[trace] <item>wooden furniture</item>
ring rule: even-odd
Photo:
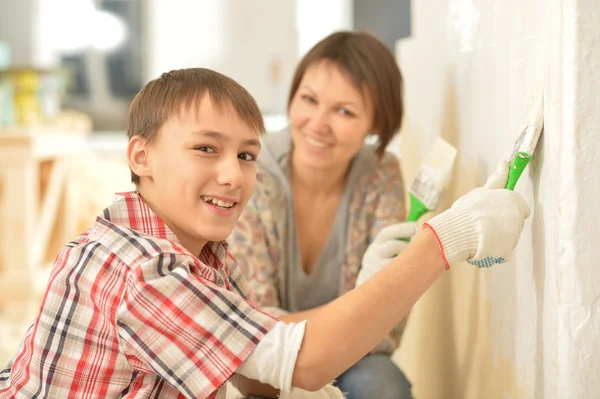
[[[24,293],[34,291],[39,284],[45,285],[48,271],[48,263],[47,254],[52,238],[57,238],[64,243],[68,240],[66,234],[73,231],[72,227],[75,222],[68,211],[71,197],[67,182],[71,157],[84,148],[86,132],[66,132],[56,129],[22,129],[0,130],[0,306],[18,296],[22,297]]]
[[[0,361],[5,362],[10,353],[15,352],[18,341],[39,308],[52,263],[59,248],[72,239],[76,222],[74,213],[69,211],[74,207],[73,201],[74,195],[68,183],[72,157],[84,148],[87,129],[72,131],[58,128],[22,128],[0,129],[0,340],[3,346],[0,350]]]

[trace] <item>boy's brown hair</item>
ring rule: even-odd
[[[199,103],[204,95],[208,94],[215,108],[221,112],[226,109],[233,112],[248,126],[262,135],[265,130],[263,117],[256,102],[249,92],[234,80],[224,75],[212,70],[204,68],[190,68],[175,70],[164,73],[158,78],[149,82],[134,98],[131,103],[128,114],[127,131],[128,138],[138,135],[150,142],[157,137],[158,132],[165,122],[174,115]],[[139,185],[139,177],[131,170],[131,180],[134,184]]]
[[[340,31],[330,35],[315,45],[302,59],[295,72],[292,82],[288,102],[289,107],[303,77],[308,68],[320,62],[325,61],[331,62],[343,73],[347,75],[361,93],[366,89],[373,102],[374,110],[374,128],[378,130],[379,142],[377,153],[381,158],[388,143],[401,126],[403,115],[403,82],[400,70],[393,55],[383,43],[375,36],[367,32],[359,31]]]

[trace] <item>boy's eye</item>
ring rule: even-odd
[[[203,152],[212,153],[216,152],[215,149],[209,146],[198,146],[194,148],[196,149],[195,150],[201,151]]]
[[[256,156],[250,153],[243,153],[239,155],[238,158],[243,160],[246,161],[254,161],[256,160]]]

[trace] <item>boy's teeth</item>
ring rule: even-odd
[[[205,202],[211,203],[218,206],[226,208],[232,207],[235,204],[231,202],[226,202],[221,200],[210,197],[205,196],[203,198]]]
[[[214,202],[216,201],[218,206],[225,207],[229,207],[233,206],[233,203],[221,201],[222,200],[217,200],[213,199],[213,203]]]

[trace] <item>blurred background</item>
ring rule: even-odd
[[[323,37],[338,29],[363,28],[376,32],[393,49],[397,40],[410,34],[410,4],[409,0],[393,1],[354,2],[350,0],[314,1],[290,1],[256,0],[245,2],[230,0],[219,1],[103,0],[25,0],[21,2],[2,0],[0,6],[3,69],[24,82],[35,74],[40,96],[40,113],[46,118],[55,116],[60,106],[78,111],[90,117],[93,133],[123,131],[129,101],[146,82],[171,69],[202,66],[218,70],[237,80],[252,93],[267,117],[273,117],[273,123],[281,123],[278,117],[285,115],[287,88],[298,58]],[[23,110],[18,107],[13,116],[5,111],[3,123],[24,122]],[[27,119],[35,118],[30,109]]]
[[[51,264],[59,248],[88,227],[117,191],[132,190],[125,158],[125,122],[129,101],[145,83],[168,70],[187,67],[209,67],[230,76],[249,90],[262,109],[270,134],[286,125],[286,99],[292,73],[300,57],[321,38],[339,29],[368,29],[380,37],[396,55],[405,80],[406,115],[400,136],[388,148],[399,155],[407,186],[434,137],[441,136],[459,149],[452,185],[444,201],[444,206],[484,181],[500,160],[508,158],[524,117],[529,94],[541,80],[545,89],[545,133],[532,163],[517,187],[533,210],[511,263],[483,272],[464,264],[445,274],[413,308],[401,346],[394,357],[412,382],[415,398],[600,398],[600,316],[600,275],[594,243],[600,236],[596,226],[600,213],[594,198],[600,194],[599,82],[600,36],[597,1],[527,0],[431,0],[427,2],[393,0],[0,0],[0,366],[10,359],[39,307]]]

